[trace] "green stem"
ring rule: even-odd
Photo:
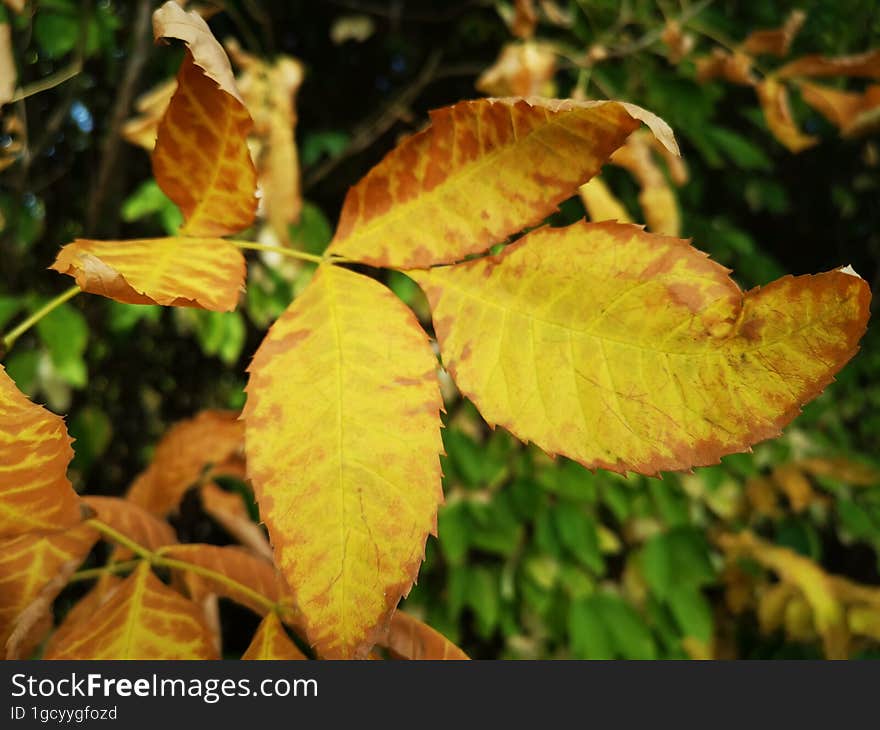
[[[78,286],[74,286],[64,292],[35,312],[4,336],[2,340],[1,354],[5,354],[14,344],[18,338],[45,316],[62,304],[69,300],[81,291]]]
[[[248,241],[232,240],[228,240],[228,242],[240,248],[261,251],[276,253],[285,256],[321,264],[328,260],[324,257],[293,249],[269,244],[262,244]]]
[[[107,574],[112,574],[129,571],[138,565],[142,561],[139,559],[109,564],[102,567],[81,570],[76,572],[70,577],[69,582],[84,581],[102,577]]]
[[[146,560],[152,563],[155,557],[153,552],[134,541],[112,527],[98,519],[92,518],[85,523],[91,527],[101,533],[114,542],[130,550],[137,555]]]

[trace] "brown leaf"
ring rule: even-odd
[[[138,477],[130,489],[127,498],[154,514],[163,516],[176,509],[185,492],[198,481],[206,468],[214,464],[221,464],[243,449],[244,437],[244,424],[238,420],[238,414],[230,411],[206,410],[187,420],[177,423],[166,433],[157,446],[153,461],[146,471]]]
[[[524,39],[531,38],[534,34],[537,24],[537,13],[534,6],[533,0],[515,0],[514,5],[514,14],[510,24],[511,32],[518,37]]]
[[[750,86],[756,85],[757,80],[752,70],[753,59],[747,54],[737,51],[732,54],[720,48],[714,48],[711,55],[697,59],[696,64],[698,81],[703,82],[717,78],[721,78],[735,84]]]
[[[791,44],[805,22],[807,15],[804,11],[797,9],[791,12],[782,27],[778,28],[757,30],[750,33],[743,43],[743,49],[748,53],[759,55],[771,55],[782,57],[788,54]]]
[[[787,87],[775,78],[769,76],[756,86],[758,96],[768,127],[777,140],[793,153],[797,153],[817,144],[819,138],[803,134],[797,126],[793,118],[790,107]]]
[[[11,32],[11,27],[9,23],[0,23],[0,107],[13,99],[17,81],[17,71],[12,51]]]
[[[880,49],[874,49],[857,55],[834,57],[828,57],[820,55],[810,55],[795,60],[778,69],[776,76],[780,78],[786,78],[803,76],[814,77],[839,76],[862,77],[880,79]]]
[[[261,527],[252,521],[241,495],[225,491],[213,482],[209,482],[202,485],[200,492],[203,509],[223,527],[226,531],[243,545],[271,561],[273,557],[272,549]]]
[[[176,544],[177,540],[174,531],[170,525],[131,501],[114,497],[90,496],[83,497],[83,502],[94,511],[98,519],[137,543],[153,551],[161,547]]]
[[[800,82],[799,87],[803,100],[838,128],[842,130],[850,125],[862,110],[864,105],[864,95],[857,93],[844,91],[831,87],[805,82]]]
[[[392,617],[388,635],[382,644],[388,648],[391,655],[398,659],[417,660],[466,660],[470,658],[459,648],[434,629],[405,612],[397,610]]]
[[[131,118],[123,126],[121,132],[124,139],[149,151],[154,149],[159,124],[177,88],[177,81],[175,77],[157,85],[137,99],[134,106],[139,115]]]
[[[695,44],[695,40],[692,34],[683,32],[680,23],[675,20],[671,20],[666,23],[662,34],[661,39],[669,50],[668,55],[669,61],[676,65],[693,50]]]

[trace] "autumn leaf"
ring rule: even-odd
[[[11,101],[14,95],[17,82],[17,71],[12,51],[11,30],[10,24],[6,22],[0,22],[0,107]]]
[[[601,177],[596,176],[579,188],[579,194],[591,221],[597,222],[608,220],[614,220],[624,223],[633,222],[621,201],[613,195]]]
[[[528,226],[541,222],[559,203],[577,192],[578,187],[594,176],[613,152],[643,120],[668,147],[678,152],[671,130],[662,120],[640,108],[619,102],[584,102],[537,99],[485,99],[460,103],[431,113],[432,126],[401,143],[348,192],[330,252],[370,264],[402,268],[416,268],[460,260],[469,254],[481,252]]]
[[[880,79],[880,48],[856,55],[836,57],[828,57],[820,55],[809,55],[795,60],[779,68],[775,74],[778,78],[844,76]]]
[[[724,454],[746,450],[755,442],[777,436],[804,403],[818,395],[856,351],[867,322],[870,290],[858,276],[843,270],[802,277],[786,277],[744,294],[721,267],[682,240],[647,234],[633,225],[580,223],[564,228],[542,228],[528,234],[497,256],[411,274],[427,293],[444,364],[464,395],[471,398],[489,424],[498,424],[549,452],[563,454],[589,467],[649,474],[715,463]]]
[[[233,311],[244,286],[245,268],[244,257],[236,247],[222,239],[167,237],[167,238],[108,241],[78,239],[62,248],[51,268],[61,273],[72,276],[83,291],[104,296],[123,303],[197,307],[217,311]]]
[[[82,499],[84,504],[94,511],[96,518],[140,545],[150,550],[155,550],[161,547],[175,544],[177,541],[175,533],[171,526],[163,520],[159,519],[145,509],[130,501],[119,498],[88,495]]]
[[[138,477],[132,485],[126,498],[154,514],[163,516],[176,509],[187,490],[196,483],[209,466],[222,464],[243,449],[244,439],[244,424],[239,420],[237,412],[206,409],[190,419],[175,424],[162,438],[156,448],[153,460],[147,470]]]
[[[121,132],[124,139],[151,152],[155,146],[159,124],[177,88],[177,79],[168,79],[142,95],[135,101],[135,108],[138,114],[124,123]]]
[[[307,288],[272,327],[253,360],[244,413],[249,474],[276,554],[276,560],[303,614],[308,639],[323,657],[364,657],[383,630],[390,612],[408,591],[418,571],[428,533],[435,533],[437,508],[442,499],[438,453],[442,450],[439,431],[441,402],[435,373],[436,359],[411,311],[375,280],[334,266],[323,266]]]
[[[845,91],[828,86],[802,81],[798,84],[804,102],[812,107],[840,130],[843,137],[861,136],[877,128],[879,120],[877,118],[880,107],[880,85],[872,85],[862,93]]]
[[[669,50],[668,55],[669,61],[674,64],[680,63],[682,59],[689,55],[693,49],[695,44],[695,40],[692,34],[683,32],[682,28],[679,22],[675,20],[668,20],[660,37]]]
[[[782,26],[778,28],[757,30],[750,33],[743,42],[743,50],[750,54],[761,55],[773,55],[779,57],[786,56],[794,39],[803,25],[807,16],[804,11],[797,9],[791,12]]]
[[[465,660],[469,658],[463,651],[437,631],[407,613],[397,610],[393,615],[388,635],[383,643],[395,658],[413,660]]]
[[[71,526],[80,521],[79,502],[66,473],[73,454],[71,443],[63,419],[29,400],[16,386],[0,364],[0,539],[35,531],[52,531]]]
[[[756,78],[752,69],[753,59],[747,54],[738,51],[731,53],[716,47],[711,54],[696,60],[697,80],[703,82],[719,78],[734,84],[752,86],[756,83]]]
[[[525,39],[531,38],[534,35],[538,20],[536,11],[533,0],[514,0],[514,8],[513,15],[509,23],[511,32],[518,37]]]
[[[200,487],[199,494],[204,511],[216,521],[233,537],[239,542],[265,558],[273,560],[273,553],[271,547],[266,538],[261,527],[252,521],[242,495],[226,491],[213,482],[207,482]]]
[[[184,582],[193,600],[200,603],[206,593],[214,593],[238,602],[263,616],[267,610],[266,601],[273,603],[288,599],[286,587],[278,575],[272,563],[238,546],[218,546],[192,543],[167,547],[160,552],[162,556],[202,567],[220,574],[244,586],[244,590],[209,576],[194,572],[186,574]],[[186,571],[182,567],[177,570]]]
[[[78,631],[71,632],[55,644],[44,658],[51,659],[136,659],[141,660],[156,659],[216,659],[217,655],[210,632],[197,606],[158,580],[146,562],[141,562],[101,607],[88,623],[81,624]]]
[[[275,613],[270,612],[264,618],[260,624],[250,644],[240,659],[247,660],[301,660],[306,659],[305,655],[299,650],[287,634],[285,629]]]
[[[57,646],[69,642],[78,632],[89,624],[99,612],[103,606],[118,589],[124,581],[117,576],[107,573],[92,587],[90,591],[71,607],[60,624],[50,636],[44,651],[44,655],[50,656],[56,653]]]
[[[66,572],[69,577],[69,566],[75,570],[86,557],[99,537],[97,532],[83,524],[72,529],[43,536],[35,534],[22,535],[0,542],[0,650],[0,656],[6,656],[5,647],[21,615],[56,577]],[[32,634],[22,641],[16,652],[19,657],[27,657],[42,637]],[[52,595],[47,597],[50,602],[64,587],[65,581],[52,586]]]
[[[787,87],[776,78],[768,76],[755,87],[769,129],[779,142],[792,152],[796,153],[813,146],[818,143],[818,138],[803,134],[797,126],[792,116],[790,107]]]
[[[203,19],[195,12],[184,12],[174,0],[169,0],[153,14],[154,37],[159,38],[175,38],[185,41],[187,51],[177,76],[177,87],[158,128],[156,145],[152,157],[154,175],[159,186],[182,211],[186,220],[180,231],[181,235],[196,237],[221,236],[237,232],[251,225],[256,211],[256,172],[247,146],[252,120],[237,90],[228,58]]]
[[[258,145],[254,153],[262,197],[263,214],[280,241],[289,242],[288,226],[298,221],[302,205],[298,156],[295,139],[297,119],[295,99],[304,77],[303,65],[289,56],[279,56],[271,64],[243,51],[236,42],[227,42],[226,47],[233,60],[242,70],[237,82],[245,103],[254,121],[254,131]]]
[[[520,96],[547,95],[556,71],[556,55],[548,45],[532,42],[507,44],[503,47],[495,63],[483,72],[477,80],[475,86],[481,92],[491,96]]]

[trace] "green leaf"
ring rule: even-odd
[[[568,618],[568,630],[570,637],[572,655],[577,659],[598,660],[613,659],[615,655],[612,637],[605,626],[599,611],[592,599],[588,598],[571,602]]]
[[[700,590],[686,585],[676,584],[671,587],[667,597],[668,604],[676,621],[684,636],[693,637],[707,644],[711,640],[713,633],[713,619],[711,607],[705,597]]]
[[[110,442],[112,435],[112,425],[107,415],[97,407],[91,406],[85,406],[71,420],[69,430],[75,441],[75,456],[71,466],[81,470],[88,470],[94,462],[103,455]]]
[[[87,382],[87,368],[83,356],[88,343],[89,330],[87,322],[81,312],[70,304],[66,303],[56,308],[40,320],[36,326],[38,334],[49,353],[55,371],[62,380],[71,386],[77,388],[85,386]]]
[[[303,201],[299,222],[289,226],[289,235],[294,247],[314,254],[322,254],[329,244],[333,234],[332,227],[321,209],[316,205],[308,201]]]
[[[598,575],[604,574],[605,565],[600,551],[596,523],[593,516],[586,513],[582,507],[566,502],[559,502],[553,511],[556,528],[562,544],[571,554],[585,566]]]
[[[22,302],[19,298],[11,296],[0,296],[0,328],[4,328],[7,324],[20,310],[22,306]]]
[[[647,660],[656,658],[656,645],[650,631],[639,614],[635,611],[631,605],[619,597],[609,593],[603,593],[592,597],[603,624],[612,637],[618,655],[626,659],[636,659]]]
[[[448,562],[458,565],[464,563],[469,546],[468,534],[470,530],[470,524],[466,504],[461,501],[448,504],[440,509],[438,517],[438,533],[440,549],[444,557]]]

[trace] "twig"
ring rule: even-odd
[[[374,141],[388,131],[399,118],[400,110],[409,106],[435,77],[442,53],[435,50],[431,54],[416,79],[396,96],[373,121],[362,123],[352,137],[351,142],[341,154],[329,159],[306,174],[303,187],[307,191],[338,167],[342,161],[370,147]]]
[[[80,292],[79,286],[74,286],[64,292],[46,304],[5,335],[0,342],[0,356],[5,355],[14,344],[18,338],[45,316]]]
[[[89,196],[85,227],[87,231],[92,232],[101,213],[110,185],[111,178],[117,167],[117,159],[122,140],[121,129],[130,110],[138,80],[146,62],[151,38],[150,26],[152,5],[151,0],[140,0],[136,8],[132,34],[131,48],[111,116],[110,125],[102,142],[100,166]]]

